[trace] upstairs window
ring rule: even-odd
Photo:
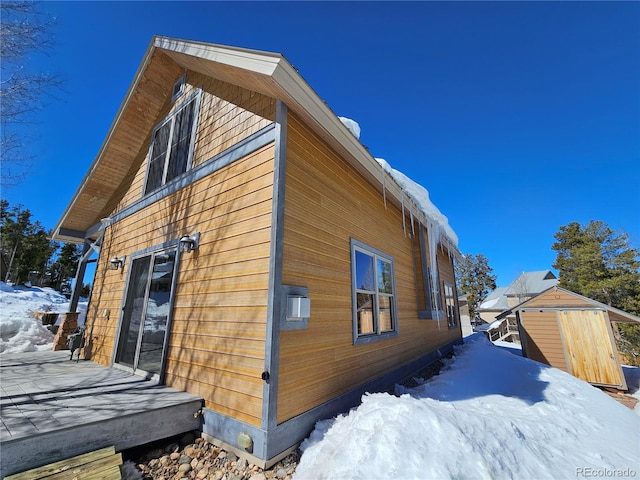
[[[149,162],[145,190],[145,195],[150,193],[173,180],[180,175],[186,172],[190,164],[194,145],[196,126],[196,121],[200,95],[196,94],[184,103],[181,107],[177,109],[159,125],[153,131],[149,157]]]
[[[393,259],[389,256],[375,250],[359,242],[352,240],[351,250],[352,258],[353,329],[354,333],[354,343],[363,343],[391,336],[397,335],[397,324],[394,271]]]
[[[453,285],[448,283],[443,283],[445,298],[446,314],[449,328],[455,328],[457,325],[457,314],[456,309],[454,289]]]

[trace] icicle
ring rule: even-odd
[[[384,202],[385,210],[387,209],[386,190],[386,175],[383,167],[381,163],[380,166],[381,166],[382,178],[383,198]]]
[[[415,236],[414,223],[414,218],[412,210],[413,205],[413,201],[410,205],[409,213],[410,213],[411,232],[411,236],[413,237]]]
[[[401,195],[402,211],[402,226],[405,237],[406,239],[406,229],[405,216],[404,197],[404,193],[403,191]]]

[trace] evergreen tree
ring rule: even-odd
[[[489,265],[489,261],[484,255],[480,254],[474,255],[469,254],[463,255],[462,260],[455,263],[456,283],[458,294],[466,294],[471,319],[475,318],[476,311],[479,305],[489,292],[496,288],[496,276],[492,274],[493,270]]]
[[[8,270],[3,280],[11,279],[15,284],[26,282],[29,278],[29,272],[37,272],[38,277],[44,275],[50,258],[57,247],[56,243],[48,240],[47,233],[38,221],[31,222],[31,212],[27,209],[22,209],[21,204],[10,209],[7,200],[0,200],[0,249]]]
[[[562,226],[554,236],[556,241],[551,248],[557,252],[556,262],[552,266],[559,271],[560,280],[559,286],[636,315],[640,314],[640,252],[630,246],[628,234],[615,232],[603,222],[591,220],[587,226],[583,226],[576,222],[572,222],[566,226]]]
[[[585,228],[576,221],[562,227],[554,236],[557,242],[552,245],[552,249],[558,252],[554,268],[558,269],[560,276],[559,286],[636,315],[640,315],[640,252],[630,246],[628,234],[615,232],[603,222],[591,220]],[[633,365],[640,365],[640,325],[620,323],[614,329],[614,334],[618,348],[623,357],[624,362]]]
[[[68,243],[63,245],[56,259],[50,267],[51,279],[51,286],[58,291],[63,291],[65,285],[69,286],[69,280],[75,276],[79,260],[81,256],[81,247],[72,243]]]

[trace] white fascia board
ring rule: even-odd
[[[305,111],[333,138],[364,168],[373,179],[377,179],[380,185],[395,202],[398,207],[404,204],[407,211],[411,210],[414,217],[424,225],[428,225],[428,219],[424,213],[401,188],[392,177],[385,172],[382,167],[362,144],[348,129],[295,69],[284,58],[273,73],[273,79],[284,91],[289,93],[298,104]],[[461,255],[454,242],[450,240],[445,243],[445,247],[456,256]]]
[[[382,168],[374,158],[361,143],[338,118],[335,114],[292,66],[285,60],[278,67],[274,73],[273,78],[281,89],[289,93],[298,104],[305,111],[338,143],[374,178],[382,184],[383,173],[386,177],[385,182],[387,188],[396,198],[400,202],[400,189],[394,181],[387,174],[383,172]]]
[[[164,37],[156,37],[153,44],[158,48],[165,50],[184,54],[203,59],[226,66],[247,70],[268,76],[272,76],[274,71],[278,65],[283,59],[282,55],[275,53],[211,44],[202,42],[186,41]]]

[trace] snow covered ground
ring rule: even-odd
[[[613,478],[640,478],[640,409],[630,410],[597,389],[561,371],[523,358],[517,346],[510,343],[490,344],[481,333],[468,336],[439,375],[411,390],[397,386],[397,396],[386,394],[366,394],[361,405],[344,416],[319,422],[311,436],[302,444],[303,454],[293,480],[340,479],[547,479],[604,477]],[[50,349],[53,335],[29,315],[30,311],[67,311],[69,304],[65,297],[48,288],[14,288],[0,282],[0,353]],[[640,368],[623,367],[631,393],[640,399]],[[78,306],[84,312],[87,306],[85,301]]]
[[[40,322],[34,319],[30,312],[41,311],[48,311],[62,313],[68,312],[69,306],[69,300],[55,290],[45,287],[37,287],[11,286],[0,281],[0,353],[16,353],[32,351],[48,350],[52,348],[54,335]],[[78,303],[78,309],[81,313],[78,324],[83,325],[87,306],[86,301]]]
[[[302,444],[303,454],[293,480],[322,479],[508,479],[554,479],[600,477],[617,478],[636,478],[640,476],[640,416],[596,388],[561,371],[521,357],[513,346],[494,346],[479,333],[465,338],[465,345],[456,349],[455,357],[441,373],[414,389],[397,388],[398,397],[387,394],[370,394],[363,396],[361,405],[346,415],[319,422],[311,436]],[[626,374],[639,370],[625,367]]]

